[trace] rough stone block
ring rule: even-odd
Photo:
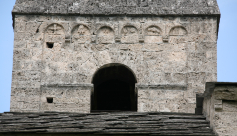
[[[235,101],[223,101],[223,111],[228,112],[237,112],[237,102]]]
[[[142,50],[143,51],[152,52],[156,51],[154,52],[160,52],[164,50],[164,44],[144,44]]]
[[[33,48],[41,49],[42,51],[43,43],[42,41],[28,41],[26,45],[27,45],[27,48],[35,49]]]
[[[14,41],[18,41],[27,40],[32,40],[33,36],[33,34],[32,33],[20,32],[15,32],[14,35]]]
[[[220,136],[225,136],[229,135],[230,136],[234,136],[237,132],[237,127],[219,127],[221,128],[216,128],[215,130],[218,134]]]
[[[214,91],[215,97],[215,99],[224,100],[237,100],[237,88],[234,86],[223,86],[221,87],[216,87]]]
[[[41,96],[41,104],[42,102],[41,110],[46,111],[50,110],[51,111],[57,111],[68,112],[68,111],[75,112],[80,111],[87,112],[87,114],[90,110],[90,92],[91,94],[90,88],[81,86],[75,87],[78,85],[69,85],[61,86],[53,85],[49,85],[47,86],[41,86],[42,93]],[[47,98],[53,98],[53,102],[52,103],[48,103],[47,100]]]
[[[237,120],[236,116],[237,116],[235,112],[222,112],[218,113],[215,113],[214,119],[214,121],[215,119],[214,124],[216,128],[227,127],[235,127],[237,126],[237,122],[236,118]]]
[[[22,20],[18,19],[17,18],[15,25],[15,29],[16,27],[15,32],[25,32],[26,30],[26,22]]]
[[[32,56],[31,57],[31,53],[30,49],[14,49],[13,54],[14,58],[12,59],[17,60],[30,60]]]
[[[36,97],[40,96],[41,92],[40,88],[12,88],[11,91],[11,96],[20,97]]]
[[[40,106],[39,102],[25,102],[24,101],[23,106],[21,109],[22,111],[26,110],[29,111],[33,111],[31,112],[35,111],[33,112],[38,112],[40,109],[39,110]]]
[[[26,48],[26,41],[14,41],[14,47],[15,49],[20,48]]]
[[[145,43],[163,43],[163,41],[161,36],[145,36]]]

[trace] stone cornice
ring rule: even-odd
[[[219,7],[218,6],[216,0],[196,0],[192,1],[188,0],[151,0],[153,1],[146,0],[142,2],[139,0],[55,0],[46,0],[48,1],[42,0],[17,0],[13,10],[13,14],[57,14],[92,15],[220,15]]]

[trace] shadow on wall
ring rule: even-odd
[[[137,83],[136,77],[135,76],[132,71],[126,66],[121,64],[115,63],[111,63],[113,64],[108,64],[101,67],[94,75],[92,82],[94,85],[94,90],[92,91],[91,100],[91,110],[92,112],[99,111],[137,111],[137,93],[135,89],[135,83]]]

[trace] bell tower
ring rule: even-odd
[[[12,75],[11,112],[43,112],[48,111],[65,112],[88,113],[96,111],[126,111],[149,112],[177,112],[194,113],[196,105],[196,95],[204,92],[206,82],[212,82],[217,80],[217,39],[220,16],[220,12],[216,0],[181,1],[173,0],[56,0],[17,0],[12,12],[13,16],[15,37],[14,44],[13,70]]]

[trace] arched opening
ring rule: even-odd
[[[91,96],[91,110],[92,112],[101,111],[137,111],[137,94],[135,88],[135,83],[137,83],[136,77],[135,77],[133,73],[129,68],[124,65],[115,63],[111,64],[108,64],[100,68],[94,75],[92,82],[94,85],[94,89]]]

